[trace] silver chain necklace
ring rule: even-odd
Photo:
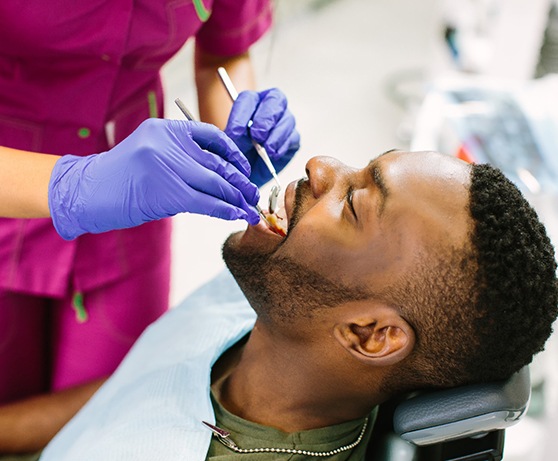
[[[362,441],[368,424],[368,416],[364,422],[363,426],[358,436],[354,442],[326,452],[284,448],[276,448],[272,447],[266,448],[258,448],[244,449],[239,447],[230,437],[230,432],[222,429],[204,421],[201,422],[210,429],[217,440],[230,449],[238,453],[245,454],[270,452],[271,453],[297,454],[315,457],[327,457],[353,449]]]

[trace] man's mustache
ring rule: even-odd
[[[296,225],[300,219],[303,213],[303,205],[306,200],[307,195],[310,191],[310,187],[308,178],[304,177],[297,181],[295,192],[295,197],[292,214],[289,222],[287,238],[290,232]]]

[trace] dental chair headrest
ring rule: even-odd
[[[472,385],[420,394],[399,404],[394,413],[394,429],[402,438],[417,445],[425,445],[477,435],[499,429],[504,429],[516,423],[527,409],[530,396],[530,377],[528,367],[525,367],[506,381]]]

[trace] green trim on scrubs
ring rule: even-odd
[[[88,315],[84,303],[84,297],[82,292],[75,292],[72,299],[72,306],[76,313],[76,319],[78,323],[85,323],[88,319]]]
[[[196,13],[200,21],[205,22],[208,20],[211,14],[211,11],[205,8],[205,5],[203,4],[203,0],[193,0],[194,5]]]
[[[153,91],[149,91],[147,94],[148,103],[149,109],[149,117],[152,118],[158,118],[158,114],[157,99],[156,93]]]

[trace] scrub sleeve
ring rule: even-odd
[[[160,69],[192,36],[201,48],[216,55],[232,55],[245,52],[271,25],[271,7],[268,0],[94,0],[69,4],[66,0],[28,0],[24,5],[18,0],[3,0],[0,4],[0,145],[37,152],[80,155],[105,151],[126,137],[146,118],[164,116]],[[6,402],[45,390],[58,390],[111,373],[144,328],[167,309],[170,281],[170,219],[155,221],[136,228],[82,236],[68,243],[59,237],[49,220],[0,219],[0,386],[0,402]]]

